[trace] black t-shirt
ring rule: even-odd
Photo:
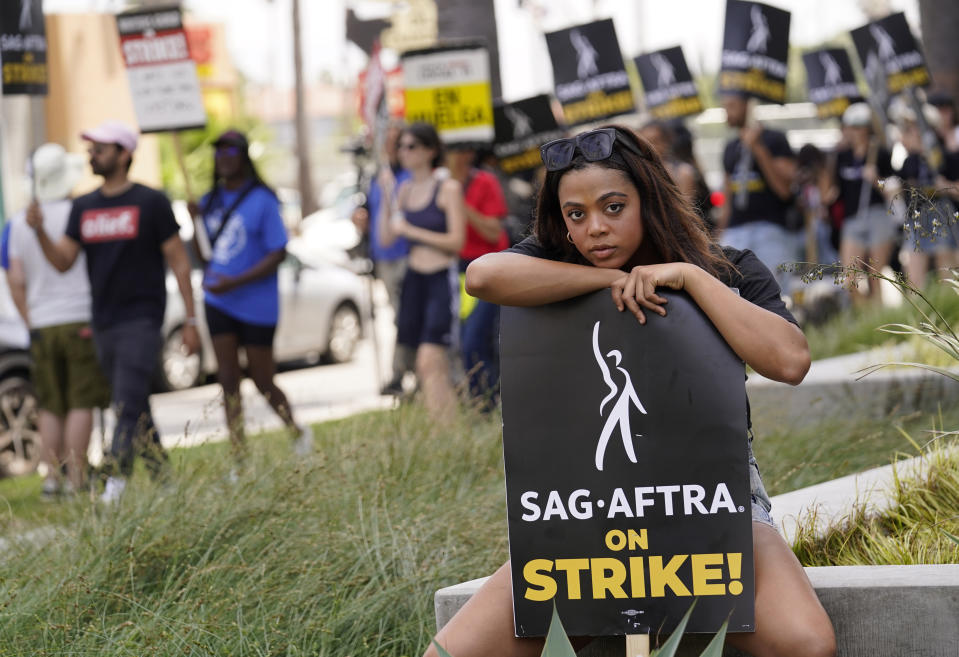
[[[865,158],[856,158],[852,149],[845,149],[838,152],[836,156],[836,170],[835,181],[839,190],[839,198],[843,203],[844,217],[854,216],[858,212],[862,187],[862,170],[865,163]],[[877,153],[876,166],[880,180],[887,178],[895,174],[891,162],[891,154],[888,149],[880,148]],[[884,205],[885,201],[881,194],[876,187],[872,185],[868,205]]]
[[[731,272],[730,276],[720,277],[721,282],[738,292],[741,297],[760,307],[779,315],[798,327],[798,323],[786,307],[781,297],[781,290],[773,275],[751,250],[739,250],[726,246],[721,247],[726,258],[735,266],[739,273]],[[558,251],[552,251],[542,246],[533,235],[504,251],[550,260],[577,263],[573,258]]]
[[[729,227],[760,221],[768,221],[785,227],[787,223],[787,213],[791,205],[791,201],[783,201],[772,191],[750,151],[742,144],[741,139],[737,137],[726,144],[723,156],[724,168],[729,177],[729,197],[725,201],[730,204]],[[773,158],[786,157],[793,159],[795,156],[783,132],[763,128],[759,138]],[[741,163],[748,157],[748,166],[743,167]],[[745,183],[745,196],[740,192]]]
[[[158,325],[162,324],[166,304],[165,263],[161,245],[179,230],[169,201],[163,193],[135,183],[129,190],[115,197],[106,197],[98,190],[74,200],[65,234],[81,245],[86,254],[88,274],[91,283],[93,324],[97,327],[108,327],[134,319],[150,319]]]

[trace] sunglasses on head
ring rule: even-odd
[[[592,162],[604,160],[610,157],[613,152],[613,145],[617,140],[618,132],[617,128],[602,128],[582,133],[574,137],[557,139],[546,143],[540,147],[541,156],[547,171],[556,171],[561,170],[569,166],[573,159],[577,150],[587,161]],[[620,137],[619,142],[624,148],[641,157],[643,153],[628,139]]]

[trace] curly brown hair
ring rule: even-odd
[[[735,268],[709,234],[702,218],[693,208],[691,201],[682,194],[666,169],[661,159],[648,142],[629,129],[618,125],[607,125],[617,131],[610,158],[590,162],[577,152],[567,168],[556,171],[548,171],[537,201],[533,230],[535,236],[544,248],[561,252],[568,260],[584,264],[590,264],[566,238],[567,230],[561,211],[558,195],[559,182],[565,173],[593,166],[622,171],[634,185],[640,198],[640,216],[643,226],[644,241],[649,239],[659,262],[687,262],[698,266],[717,277],[735,272]],[[638,155],[621,144],[621,140],[628,140],[642,155]]]

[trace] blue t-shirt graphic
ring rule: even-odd
[[[232,213],[213,246],[213,253],[205,274],[205,280],[214,279],[219,275],[236,276],[252,268],[269,253],[285,247],[287,236],[280,212],[279,201],[269,189],[259,186],[250,191]],[[270,275],[220,295],[205,292],[206,303],[235,318],[250,324],[270,326],[277,324],[279,312],[277,273]],[[221,188],[217,191],[213,206],[204,214],[203,221],[210,239],[217,234],[224,219],[223,213],[231,207],[243,190],[226,190]],[[205,209],[209,194],[200,201],[200,207]]]

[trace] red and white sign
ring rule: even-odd
[[[83,243],[94,243],[132,240],[138,236],[139,230],[140,209],[136,206],[123,206],[114,208],[91,209],[83,212],[80,219],[80,233]]]
[[[179,7],[130,12],[116,15],[122,53],[126,65],[134,107],[141,132],[156,132],[203,127],[206,123],[206,114],[203,103],[195,63],[190,56],[190,48]]]

